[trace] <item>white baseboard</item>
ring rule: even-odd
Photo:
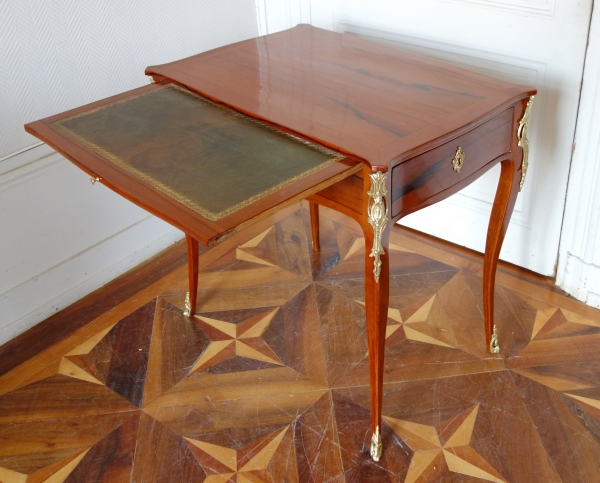
[[[566,256],[566,261],[561,268],[557,281],[557,285],[577,299],[595,308],[600,308],[600,267],[591,263],[587,263],[576,256],[569,253]]]
[[[0,327],[0,346],[38,323],[97,289],[183,238],[183,233],[152,216],[148,217],[59,264],[5,293],[0,296],[0,313],[4,314],[3,319],[11,322],[7,325]]]

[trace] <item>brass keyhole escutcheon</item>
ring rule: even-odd
[[[460,171],[464,162],[465,158],[465,154],[461,147],[459,145],[452,161],[453,168],[455,172],[460,173]]]

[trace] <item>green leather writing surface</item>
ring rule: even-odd
[[[212,221],[218,220],[310,174],[342,159],[342,155],[274,130],[238,113],[217,105],[201,97],[173,85],[166,85],[136,96],[131,97],[54,122],[52,127],[165,194]]]

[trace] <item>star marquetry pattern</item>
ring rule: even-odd
[[[423,250],[417,241],[392,233],[389,249],[392,283],[386,323],[386,399],[402,419],[384,416],[383,458],[376,466],[357,441],[370,432],[367,343],[361,285],[364,272],[365,240],[357,230],[328,216],[325,209],[320,221],[321,253],[311,253],[308,210],[302,208],[205,267],[202,272],[199,311],[192,317],[183,317],[181,304],[187,271],[155,286],[162,292],[150,295],[150,288],[96,318],[83,328],[0,379],[0,483],[67,483],[108,478],[112,481],[204,481],[208,483],[263,483],[327,481],[477,481],[526,483],[536,481],[600,481],[599,447],[593,432],[600,417],[600,361],[597,350],[600,339],[600,318],[570,302],[563,309],[555,293],[549,301],[502,285],[497,285],[499,325],[506,336],[504,362],[490,359],[483,345],[483,319],[476,297],[481,283],[480,275],[456,262],[457,256]],[[501,433],[495,433],[487,416],[509,410]],[[440,407],[437,394],[442,386],[456,410]],[[527,445],[526,451],[512,440],[515,432]]]
[[[194,316],[198,324],[207,334],[212,341],[192,367],[188,374],[196,372],[235,356],[239,356],[281,366],[285,365],[261,337],[273,318],[277,314],[279,307],[264,313],[259,314],[237,324],[198,315]]]
[[[113,328],[117,324],[113,324],[100,332],[63,356],[58,369],[58,373],[70,377],[105,386],[108,373],[108,366],[110,362],[110,348],[105,337]],[[108,347],[100,347],[103,345]]]
[[[543,368],[529,368],[513,369],[514,372],[553,390],[561,393],[580,407],[584,411],[591,414],[596,418],[600,418],[600,398],[596,397],[589,397],[588,390],[597,396],[599,384],[592,384],[584,380],[572,378],[567,375],[555,374],[544,374]],[[576,391],[582,392],[584,394],[575,394]]]
[[[434,295],[426,300],[424,304],[405,320],[403,320],[400,310],[396,308],[388,307],[388,323],[386,329],[386,346],[392,345],[399,341],[399,335],[403,332],[404,338],[415,341],[450,348],[455,347],[440,339],[438,332],[443,332],[445,329],[438,329],[430,324],[429,315],[437,295]],[[355,301],[364,307],[364,302]],[[431,334],[437,335],[435,337]]]
[[[89,447],[87,450],[80,451],[52,465],[53,474],[46,479],[39,480],[39,474],[48,473],[48,469],[44,468],[41,470],[28,475],[15,471],[0,467],[0,482],[5,483],[25,483],[29,482],[52,483],[60,483],[64,482],[89,451]]]
[[[263,240],[271,231],[273,227],[270,227],[236,249],[236,258],[239,260],[246,261],[263,265],[275,267],[276,265],[264,259],[264,254],[258,247]]]
[[[229,482],[246,483],[275,483],[269,471],[268,467],[288,430],[289,425],[237,450],[185,437],[196,458],[208,476],[203,482],[207,483],[225,483]]]
[[[593,328],[600,328],[600,321],[587,318],[572,312],[556,307],[549,307],[549,308],[537,310],[532,332],[531,339],[542,339],[552,337],[557,337],[574,336]]]
[[[414,452],[404,483],[413,483],[426,474],[425,480],[435,479],[448,471],[456,473],[475,477],[488,481],[498,483],[508,483],[505,479],[482,457],[470,446],[471,439],[479,408],[479,404],[471,409],[465,411],[443,424],[439,428],[384,416],[383,418],[391,428]]]
[[[365,241],[364,237],[359,237],[361,238],[356,238],[346,253],[342,255],[342,259],[346,260],[360,253],[364,253]],[[413,251],[395,244],[391,243],[389,245],[389,250],[399,251],[411,253],[415,253]]]
[[[600,400],[582,396],[568,393],[564,393],[565,395],[581,404],[582,403],[587,406],[595,409],[598,411],[594,411],[599,418],[600,416],[600,404]]]

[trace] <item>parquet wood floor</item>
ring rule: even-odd
[[[376,464],[369,458],[369,396],[363,292],[364,243],[359,229],[350,219],[323,209],[321,219],[321,252],[315,255],[310,248],[310,224],[306,207],[298,205],[215,252],[202,252],[198,312],[192,320],[181,315],[188,276],[182,265],[111,306],[78,329],[0,377],[0,483],[120,482],[202,482],[209,483],[302,482],[600,482],[600,312],[562,295],[539,281],[501,270],[498,276],[495,317],[500,333],[501,355],[493,356],[485,352],[481,297],[481,260],[395,229],[391,239],[391,290],[387,337],[382,460]],[[90,317],[82,306],[81,317]]]

